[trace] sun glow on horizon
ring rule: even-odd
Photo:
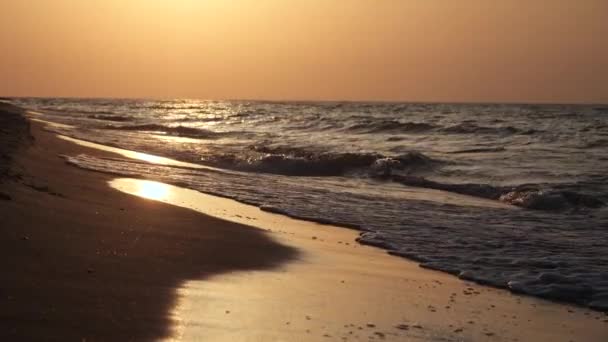
[[[4,1],[0,15],[0,40],[4,49],[0,62],[0,96],[182,98],[215,99],[431,101],[448,102],[608,102],[608,73],[600,72],[608,68],[608,22],[604,19],[608,9],[607,0],[521,0],[499,1],[475,0],[446,1],[440,0],[309,0],[303,1],[267,0],[88,0]]]

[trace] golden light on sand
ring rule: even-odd
[[[170,193],[170,189],[168,185],[162,183],[151,181],[139,181],[137,184],[138,188],[135,194],[142,197],[155,200],[165,200],[169,197]]]

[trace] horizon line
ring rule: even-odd
[[[223,98],[214,99],[210,98],[172,97],[142,97],[134,96],[118,97],[96,96],[0,96],[0,99],[22,99],[26,98],[35,99],[74,99],[91,100],[100,99],[123,100],[154,100],[158,101],[169,100],[175,101],[184,100],[242,102],[256,102],[279,103],[283,102],[290,103],[365,103],[388,104],[435,104],[458,105],[569,105],[592,106],[599,105],[601,106],[608,105],[608,102],[560,102],[538,101],[448,101],[426,100],[356,100],[334,99],[313,100],[309,99],[265,99],[243,98]]]

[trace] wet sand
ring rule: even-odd
[[[505,341],[608,341],[608,315],[585,309],[511,294],[505,291],[471,284],[445,274],[419,268],[416,263],[388,255],[383,250],[356,244],[357,231],[294,220],[231,201],[161,184],[129,180],[118,180],[109,175],[85,171],[66,165],[58,155],[83,153],[112,156],[117,155],[77,145],[42,130],[40,123],[32,123],[33,145],[19,153],[14,160],[16,176],[3,182],[1,191],[11,195],[0,203],[0,251],[5,254],[0,260],[5,275],[0,288],[0,339],[5,340],[153,340],[250,341],[382,340]],[[166,201],[172,205],[128,194],[122,191]]]
[[[358,233],[350,229],[306,222],[262,211],[252,206],[153,181],[120,178],[110,182],[111,186],[125,192],[193,209],[225,220],[252,225],[265,229],[281,244],[296,248],[302,253],[298,259],[273,270],[239,272],[215,276],[210,279],[189,281],[179,289],[180,297],[171,315],[177,318],[175,340],[246,341],[277,341],[284,340],[307,341],[325,340],[352,341],[386,340],[407,341],[604,341],[608,335],[607,316],[601,313],[533,298],[513,295],[504,290],[494,289],[463,281],[447,274],[419,268],[416,263],[388,255],[382,250],[353,243]]]

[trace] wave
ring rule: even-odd
[[[594,209],[602,207],[606,205],[602,200],[593,196],[572,191],[568,191],[535,189],[518,189],[502,194],[498,200],[508,203],[530,209],[545,210],[555,211],[576,208],[590,208]]]
[[[87,116],[87,118],[92,119],[105,121],[120,122],[125,122],[130,121],[134,118],[127,116],[114,115],[102,114],[93,114],[95,115],[91,115]]]
[[[478,125],[469,121],[464,122],[450,126],[444,127],[434,125],[429,123],[419,122],[404,122],[396,120],[377,120],[368,118],[346,127],[346,130],[358,133],[423,133],[432,131],[436,132],[452,134],[488,134],[511,135],[517,134],[528,135],[538,133],[539,131],[532,129],[523,130],[512,126],[501,126],[495,127]]]
[[[117,114],[113,111],[106,110],[90,109],[92,110],[81,108],[74,108],[73,111],[76,112],[83,114],[102,115],[114,115]]]
[[[608,147],[608,139],[595,139],[597,140],[590,141],[583,145],[582,148],[597,148]]]
[[[225,118],[220,116],[202,117],[196,116],[192,116],[194,117],[185,117],[171,120],[174,122],[216,122],[225,120]]]
[[[375,153],[353,153],[349,152],[343,153],[315,152],[303,149],[262,146],[253,146],[249,152],[239,154],[231,153],[206,156],[204,162],[225,168],[250,172],[269,173],[293,176],[340,176],[352,173],[366,174],[370,173],[390,173],[396,170],[404,172],[412,172],[431,169],[441,162],[418,152],[412,152],[393,157],[389,157]]]
[[[498,200],[503,193],[505,189],[485,184],[475,184],[471,183],[459,184],[451,184],[432,181],[422,177],[397,175],[389,175],[387,176],[379,176],[376,178],[397,182],[404,185],[439,190],[488,199]]]
[[[436,127],[430,124],[417,122],[402,122],[395,120],[383,120],[381,121],[371,120],[357,123],[347,127],[347,130],[354,131],[361,133],[370,133],[393,132],[400,132],[419,133],[429,131],[435,129]]]
[[[104,129],[149,132],[157,132],[175,136],[205,139],[217,139],[232,133],[226,132],[216,132],[209,130],[184,126],[170,126],[158,124],[137,124],[135,125],[121,125],[123,126],[109,125],[105,126]]]
[[[378,176],[379,179],[386,179],[409,186],[419,187],[445,191],[487,199],[496,200],[513,205],[529,209],[552,211],[556,211],[572,209],[597,209],[605,206],[606,204],[603,200],[597,197],[570,190],[552,189],[547,186],[537,185],[523,185],[512,187],[503,187],[486,184],[464,183],[466,184],[451,184],[432,181],[422,177],[395,175],[389,175],[387,176]]]
[[[178,104],[174,105],[168,104],[154,104],[156,105],[148,104],[141,105],[134,105],[133,107],[141,109],[158,110],[186,110],[191,111],[196,110],[201,113],[206,113],[208,109],[206,105],[196,104],[190,105]]]
[[[455,134],[498,134],[509,135],[518,134],[529,135],[534,134],[540,132],[534,129],[522,130],[512,126],[493,127],[485,126],[481,126],[471,123],[466,122],[443,128],[439,130],[444,133]]]
[[[459,154],[478,153],[484,153],[501,152],[506,151],[506,148],[502,147],[489,147],[487,148],[478,148],[459,150],[450,152],[448,153],[455,154]]]
[[[97,108],[88,108],[79,106],[59,105],[52,105],[48,106],[42,106],[36,109],[43,111],[47,111],[53,113],[73,113],[84,114],[92,116],[97,116],[95,115],[104,116],[106,115],[111,116],[117,114],[116,112],[109,110],[101,110]]]

